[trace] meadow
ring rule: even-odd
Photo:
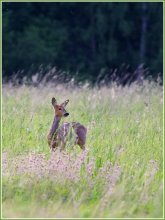
[[[2,217],[9,218],[13,217],[18,218],[30,217],[35,218],[131,218],[163,218],[163,98],[162,87],[155,83],[144,81],[142,86],[134,84],[123,87],[114,85],[91,88],[90,86],[55,85],[49,84],[36,87],[23,85],[14,87],[10,84],[3,84],[2,118]],[[82,151],[79,147],[68,143],[64,152],[57,151],[51,154],[46,137],[54,116],[51,99],[54,95],[59,103],[69,99],[70,101],[66,108],[70,115],[63,121],[77,121],[85,125],[88,131],[87,136],[86,150]]]

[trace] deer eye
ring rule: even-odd
[[[58,110],[62,110],[60,107]]]

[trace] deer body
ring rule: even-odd
[[[69,123],[67,122],[63,123],[60,127],[60,122],[62,117],[66,117],[70,114],[66,112],[65,107],[69,101],[70,100],[67,100],[63,103],[61,105],[57,105],[56,99],[54,98],[52,98],[52,104],[55,110],[55,116],[50,130],[48,134],[48,142],[49,146],[53,152],[57,147],[60,147],[60,150],[63,150],[65,147],[66,143],[68,139],[72,139],[74,140],[74,144],[78,144],[84,151],[85,147],[86,137],[87,130],[84,126],[79,123],[73,122]]]

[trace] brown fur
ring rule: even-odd
[[[66,116],[70,114],[65,110],[65,106],[68,104],[69,100],[67,100],[63,103],[61,105],[57,105],[56,99],[53,96],[52,100],[52,104],[54,108],[55,112],[55,116],[50,130],[47,137],[48,141],[48,144],[52,150],[57,149],[55,148],[60,147],[60,150],[63,150],[65,147],[69,133],[71,134],[73,129],[75,142],[74,143],[79,145],[83,151],[84,149],[85,151],[86,136],[87,130],[84,126],[79,123],[74,122],[72,123],[66,123],[62,124],[59,128],[59,125],[61,118]]]

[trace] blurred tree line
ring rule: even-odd
[[[57,3],[37,3],[32,2],[20,3],[6,3],[3,3],[2,15],[3,17],[3,30],[3,52],[2,56],[3,62],[3,79],[9,79],[16,74],[21,78],[25,75],[31,77],[37,70],[43,77],[51,68],[56,67],[56,72],[63,71],[63,75],[73,77],[78,81],[82,81],[87,79],[92,82],[103,79],[110,80],[114,78],[123,79],[127,82],[129,80],[135,80],[143,75],[147,76],[151,74],[153,78],[157,78],[159,73],[162,78],[163,66],[163,3],[102,3],[78,3],[74,2],[64,3],[65,2]]]

